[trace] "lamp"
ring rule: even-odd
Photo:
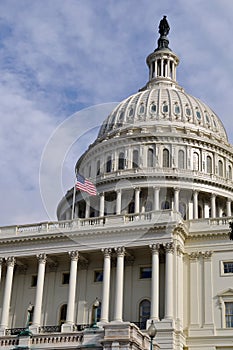
[[[150,325],[147,331],[148,334],[151,340],[150,345],[150,350],[153,350],[153,339],[155,336],[157,332],[155,325],[153,320],[152,320]]]
[[[100,304],[100,302],[97,297],[96,298],[93,304],[94,312],[94,323],[92,327],[96,328],[98,327],[97,324],[97,310]]]

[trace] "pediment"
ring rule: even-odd
[[[231,288],[229,288],[219,293],[218,294],[219,297],[222,297],[233,296],[233,289]]]

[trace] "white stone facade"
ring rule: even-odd
[[[233,183],[232,175],[233,159],[233,149],[228,141],[226,132],[218,116],[201,101],[187,94],[176,82],[176,68],[180,60],[168,47],[167,37],[160,37],[160,45],[165,44],[148,56],[149,80],[145,87],[119,104],[103,123],[97,139],[77,162],[75,170],[96,183],[98,196],[89,196],[81,191],[76,194],[73,208],[73,189],[69,190],[57,208],[58,221],[0,228],[0,306],[0,349],[30,348],[35,349],[83,349],[87,347],[95,349],[149,349],[150,345],[147,329],[153,319],[158,332],[153,340],[153,349],[182,350],[233,350],[233,244],[229,237],[229,223],[232,219]]]

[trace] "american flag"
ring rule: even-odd
[[[76,189],[86,192],[91,195],[97,195],[97,191],[95,185],[90,181],[78,173],[77,176]]]

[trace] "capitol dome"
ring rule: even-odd
[[[176,70],[179,63],[179,57],[169,48],[168,31],[159,33],[158,46],[146,59],[149,70],[149,78],[144,87],[118,104],[103,123],[96,139],[88,148],[76,163],[75,170],[76,174],[80,174],[94,183],[97,189],[97,196],[86,197],[83,192],[78,191],[74,200],[72,188],[65,196],[58,205],[57,214],[59,220],[96,218],[106,217],[110,215],[129,215],[131,220],[136,213],[152,212],[167,209],[179,212],[184,220],[188,220],[221,216],[230,214],[233,198],[232,190],[233,182],[233,150],[228,141],[227,135],[221,120],[204,102],[186,93],[176,80]]]
[[[222,138],[227,142],[227,135],[221,121],[215,113],[204,103],[200,100],[188,94],[180,87],[175,84],[169,84],[169,80],[165,78],[155,82],[151,88],[150,84],[146,89],[135,94],[129,97],[123,101],[117,106],[103,123],[98,136],[99,140],[117,132],[121,132],[130,127],[146,127],[155,130],[159,126],[163,126],[171,125],[179,129],[183,127],[189,128],[195,130],[201,130],[206,136],[210,135]]]

